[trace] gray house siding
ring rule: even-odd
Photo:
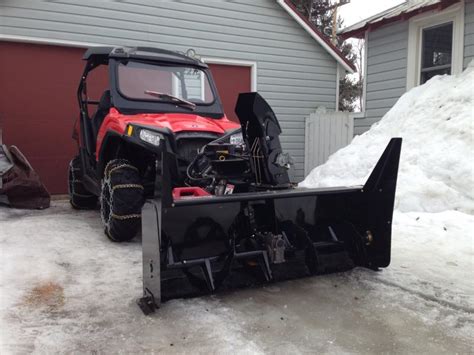
[[[469,0],[471,1],[466,1],[465,5],[464,34],[464,67],[467,67],[470,61],[474,59],[474,0]]]
[[[360,134],[368,130],[372,124],[380,120],[406,91],[407,77],[407,64],[409,21],[404,21],[384,26],[368,34],[367,53],[367,63],[366,108],[364,117],[355,119],[354,134]],[[469,0],[465,2],[464,27],[464,46],[463,63],[464,69],[474,57],[474,0]]]
[[[133,0],[120,2],[83,0],[79,2],[74,0],[63,0],[51,2],[19,0],[2,0],[0,7],[0,34],[113,45],[151,45],[173,50],[185,51],[193,47],[200,56],[251,61],[257,62],[257,89],[272,105],[281,123],[284,133],[282,137],[283,146],[295,159],[295,179],[302,180],[304,172],[304,119],[319,106],[324,106],[331,110],[335,110],[336,94],[336,61],[283,9],[273,0],[244,0],[204,2],[196,0],[174,2],[169,1]]]
[[[399,97],[405,93],[406,89],[407,61],[408,37],[408,22],[401,22],[384,26],[377,30],[368,33],[367,53],[366,102],[365,114],[364,118],[356,118],[354,121],[354,134],[360,134],[369,129],[371,125],[379,120],[395,104]]]

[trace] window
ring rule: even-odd
[[[436,75],[451,74],[458,74],[462,71],[463,59],[464,19],[463,3],[458,3],[447,8],[441,11],[433,11],[413,17],[409,22],[408,45],[407,72],[407,89],[423,84]]]
[[[207,76],[202,70],[195,68],[183,66],[170,66],[144,63],[140,62],[129,61],[126,63],[120,63],[118,67],[118,84],[121,94],[128,98],[138,100],[142,100],[163,101],[163,99],[154,94],[165,94],[174,96],[178,98],[190,101],[196,104],[211,104],[214,100],[214,96],[209,83]]]
[[[420,85],[424,83],[436,75],[451,74],[452,64],[452,51],[453,29],[453,22],[422,29],[422,49]]]

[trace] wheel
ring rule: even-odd
[[[106,165],[102,182],[100,202],[101,208],[101,216],[105,229],[105,233],[113,242],[121,242],[128,241],[134,238],[140,228],[141,222],[141,211],[144,201],[144,189],[139,174],[138,169],[126,160],[120,159],[111,161]]]
[[[68,190],[69,198],[71,206],[75,209],[82,210],[86,210],[95,209],[97,206],[97,202],[98,198],[94,195],[87,191],[82,182],[81,177],[82,177],[81,170],[81,164],[79,156],[77,156],[70,161],[68,171]]]

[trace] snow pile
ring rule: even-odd
[[[398,180],[392,239],[392,263],[380,276],[380,282],[417,294],[425,300],[432,300],[472,314],[474,302],[474,284],[471,277],[474,266],[473,250],[474,210],[474,176],[473,172],[474,150],[473,107],[474,95],[474,66],[471,65],[465,72],[457,76],[438,76],[404,94],[389,112],[367,132],[354,138],[351,144],[333,154],[325,164],[314,169],[300,185],[305,187],[347,186],[364,184],[389,141],[393,137],[403,137]]]
[[[415,88],[403,95],[389,112],[367,132],[354,138],[351,144],[332,155],[327,163],[314,169],[299,186],[306,187],[344,186],[363,184],[388,143],[391,137],[403,137],[403,143],[398,182],[396,208],[403,212],[417,211],[434,212],[453,210],[474,214],[474,192],[473,169],[474,146],[473,113],[474,87],[474,68],[471,67],[458,76],[436,76],[423,85]]]

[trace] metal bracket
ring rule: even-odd
[[[161,268],[160,253],[161,231],[161,200],[147,200],[142,209],[142,247],[143,269],[143,297],[138,300],[138,304],[145,314],[149,314],[159,307],[161,302]]]

